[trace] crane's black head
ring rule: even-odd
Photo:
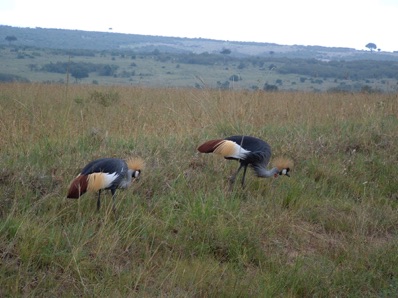
[[[290,173],[290,168],[285,168],[283,169],[279,172],[279,175],[285,175],[289,177],[290,177],[289,171]]]

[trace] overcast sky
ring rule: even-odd
[[[205,0],[198,1],[180,0],[114,0],[110,1],[92,0],[0,0],[0,24],[21,27],[33,27],[71,29],[77,29],[91,31],[106,31],[150,35],[213,39],[233,41],[249,41],[275,43],[285,45],[316,45],[332,47],[348,47],[362,50],[368,42],[374,43],[383,51],[398,51],[398,0],[249,0],[245,1]]]

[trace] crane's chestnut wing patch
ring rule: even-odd
[[[217,140],[211,140],[206,142],[199,146],[197,150],[202,153],[212,153],[220,144],[220,143],[224,141],[225,140],[219,139],[215,139]]]
[[[77,199],[87,191],[88,181],[87,176],[85,175],[79,175],[73,180],[70,186],[68,191],[67,198]]]

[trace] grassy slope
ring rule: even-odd
[[[398,101],[395,95],[228,92],[185,89],[153,89],[126,87],[74,86],[33,84],[1,84],[0,89],[0,155],[0,262],[1,296],[35,295],[92,296],[252,296],[388,296],[398,292],[398,211],[397,155],[398,125]],[[243,191],[238,187],[229,193],[227,178],[237,169],[237,163],[209,155],[198,155],[195,148],[205,140],[234,134],[249,134],[264,138],[272,145],[274,157],[285,154],[296,162],[291,178],[259,179],[249,172],[247,188]],[[139,154],[148,163],[141,180],[126,191],[119,191],[117,199],[118,220],[112,215],[110,195],[106,196],[99,214],[95,209],[95,195],[87,194],[79,200],[66,200],[65,195],[69,182],[89,160],[104,156],[126,157]]]

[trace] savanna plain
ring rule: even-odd
[[[398,94],[280,92],[211,90],[81,85],[0,83],[0,297],[58,296],[109,297],[390,297],[398,294]],[[196,149],[203,141],[237,134],[252,135],[268,141],[273,148],[273,158],[284,155],[295,162],[290,176],[261,180],[248,171],[245,190],[238,183],[230,191],[228,179],[239,164],[211,154],[199,154]],[[112,213],[112,199],[107,191],[103,197],[101,209],[96,211],[96,195],[88,193],[78,200],[67,200],[66,193],[70,182],[89,161],[102,157],[126,157],[141,156],[147,163],[140,180],[127,189],[117,191],[116,213]]]

